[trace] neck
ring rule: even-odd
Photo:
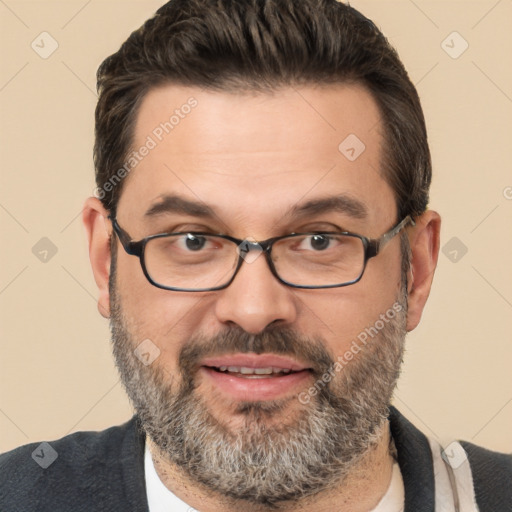
[[[283,502],[277,507],[280,512],[311,510],[314,505],[315,512],[325,512],[335,510],[346,512],[361,512],[372,510],[377,505],[388,489],[391,478],[394,459],[390,451],[390,443],[391,439],[388,421],[381,430],[378,443],[372,446],[349,475],[337,486],[310,497],[305,498],[298,502]],[[237,501],[229,500],[213,491],[206,489],[190,479],[178,468],[165,459],[151,440],[147,438],[148,444],[157,473],[165,486],[178,497],[193,508],[206,512],[235,512],[241,510],[245,512],[265,512],[276,509],[258,505],[254,505],[242,500]]]

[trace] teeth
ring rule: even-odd
[[[253,373],[259,375],[272,374],[274,369],[272,368],[255,368]],[[248,369],[244,368],[241,368],[241,373],[248,373],[250,372],[245,372],[243,371]]]
[[[218,371],[224,372],[239,373],[245,375],[261,375],[282,374],[288,374],[292,371],[290,369],[273,367],[259,368],[240,367],[232,366],[222,366],[218,367]]]

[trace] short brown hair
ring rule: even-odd
[[[380,109],[384,130],[383,175],[394,191],[399,217],[420,215],[426,208],[431,177],[431,162],[424,119],[418,94],[396,52],[374,23],[350,6],[334,0],[171,0],[159,9],[156,14],[130,36],[117,52],[106,59],[98,69],[97,80],[99,98],[96,110],[96,137],[94,151],[96,182],[104,206],[114,214],[123,187],[111,181],[122,166],[131,148],[136,117],[142,100],[151,88],[168,83],[222,91],[271,91],[283,86],[333,84],[343,82],[362,83],[373,95]]]

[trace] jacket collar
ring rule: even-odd
[[[404,512],[435,512],[435,481],[431,448],[427,437],[414,426],[391,405],[389,415],[390,429],[397,451],[397,456],[404,483],[405,493],[405,507]]]

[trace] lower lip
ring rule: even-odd
[[[240,377],[231,373],[217,371],[211,368],[202,366],[200,370],[201,374],[204,376],[217,388],[234,399],[242,401],[257,401],[274,400],[288,396],[292,393],[298,393],[301,387],[304,387],[311,378],[311,373],[307,370],[296,372],[286,375],[274,377]]]

